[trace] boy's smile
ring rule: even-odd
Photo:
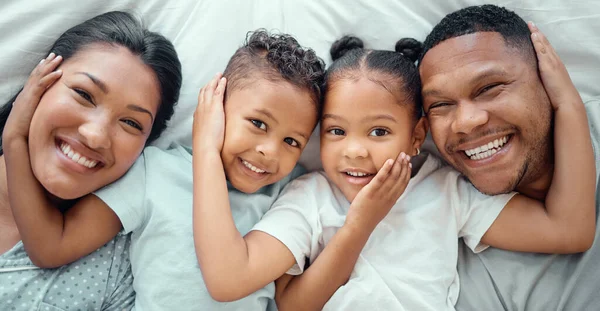
[[[277,182],[290,173],[295,166],[316,124],[317,112],[309,92],[282,81],[272,82],[264,79],[260,79],[241,89],[236,89],[229,94],[225,106],[225,138],[221,156],[228,181],[237,189],[246,193],[252,193],[265,186]]]

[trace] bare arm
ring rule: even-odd
[[[89,195],[81,199],[64,214],[48,199],[43,188],[32,173],[29,159],[27,143],[13,141],[6,146],[5,153],[9,198],[10,205],[25,248],[30,258],[35,265],[44,268],[54,268],[70,263],[92,252],[116,236],[121,228],[120,220],[113,211],[94,195]]]
[[[194,203],[193,222],[196,253],[206,286],[211,296],[217,301],[233,301],[244,297],[262,288],[282,275],[295,264],[295,259],[289,249],[277,239],[263,232],[252,231],[243,237],[237,229],[234,222],[230,207],[226,179],[220,153],[223,144],[224,126],[223,97],[226,81],[218,76],[200,91],[198,107],[195,114],[193,137]]]
[[[410,177],[409,157],[401,154],[396,161],[389,160],[370,183],[362,189],[352,203],[344,225],[340,228],[329,242],[323,251],[303,274],[294,277],[284,276],[276,282],[276,301],[279,310],[321,310],[327,302],[339,288],[347,282],[362,250],[376,226],[387,214],[391,209],[405,189]]]
[[[57,267],[74,261],[98,248],[114,237],[122,226],[115,214],[96,197],[84,198],[64,214],[49,200],[44,189],[34,176],[31,168],[28,145],[28,130],[31,119],[43,92],[60,76],[60,71],[53,71],[62,59],[52,54],[35,68],[27,83],[15,102],[3,134],[3,145],[8,185],[9,202],[26,251],[34,264],[44,268]]]
[[[551,253],[572,253],[585,251],[590,248],[594,240],[596,215],[595,204],[595,167],[593,151],[585,107],[564,66],[543,34],[531,25],[532,39],[537,53],[542,80],[554,110],[554,171],[553,179],[544,203],[522,196],[514,196],[482,239],[484,243],[500,248],[521,251]]]

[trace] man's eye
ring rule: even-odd
[[[252,120],[250,121],[254,124],[253,125],[260,129],[265,130],[267,129],[266,124],[264,122],[257,120]]]
[[[495,84],[491,84],[484,87],[480,90],[478,94],[482,94],[494,88],[499,85],[501,85],[497,83]]]

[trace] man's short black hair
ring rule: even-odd
[[[480,32],[495,32],[500,34],[504,39],[507,45],[517,49],[525,56],[526,60],[531,61],[537,67],[534,49],[530,37],[530,32],[527,23],[519,16],[514,12],[500,6],[486,4],[479,6],[472,6],[458,10],[445,16],[433,29],[424,42],[423,50],[419,58],[419,65],[428,51],[445,40],[469,34]]]

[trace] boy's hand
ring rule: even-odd
[[[27,140],[30,126],[32,118],[43,94],[51,85],[61,77],[62,71],[58,70],[54,71],[62,60],[62,56],[56,56],[52,52],[47,58],[43,59],[34,69],[31,73],[21,92],[17,96],[16,100],[12,103],[13,107],[7,120],[3,134],[3,145],[13,139],[22,139]]]
[[[540,76],[547,94],[555,111],[561,106],[566,105],[579,105],[583,106],[583,102],[570,77],[565,66],[543,33],[537,28],[533,22],[529,22],[528,25],[531,32],[531,39],[537,55]]]
[[[226,84],[226,79],[219,73],[205,86],[201,90],[198,97],[198,105],[194,114],[193,133],[193,149],[200,152],[204,152],[213,150],[219,153],[222,149],[224,140],[225,123],[224,106],[224,96]]]
[[[388,213],[397,201],[404,191],[410,179],[411,171],[410,157],[402,151],[396,160],[388,159],[373,179],[364,187],[359,192],[351,204],[349,211],[346,218],[346,224],[372,231],[377,225]]]

